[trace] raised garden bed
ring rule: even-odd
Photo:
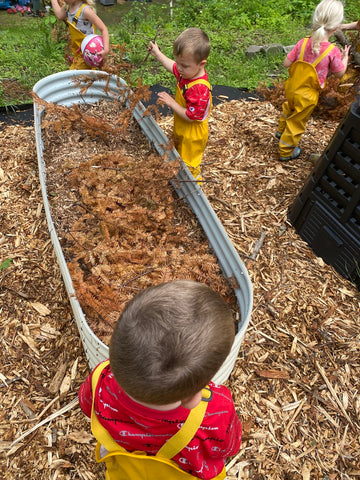
[[[246,270],[205,196],[152,116],[145,114],[145,109],[121,79],[102,73],[69,71],[47,77],[35,85],[35,123],[40,179],[49,229],[86,354],[91,368],[108,355],[107,340],[123,306],[137,291],[150,285],[177,278],[189,278],[209,284],[229,301],[238,312],[236,337],[232,351],[214,380],[219,383],[227,379],[236,360],[243,336],[248,325],[252,304],[252,287]],[[119,257],[114,268],[114,256]],[[174,198],[175,190],[181,200]],[[169,187],[170,178],[174,188]],[[102,327],[97,329],[100,320]]]

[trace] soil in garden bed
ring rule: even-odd
[[[177,173],[179,166],[178,162],[168,162],[157,154],[131,115],[131,111],[118,102],[102,101],[95,105],[83,105],[68,107],[49,105],[42,123],[48,194],[52,215],[78,298],[90,326],[96,335],[107,344],[114,325],[125,304],[139,291],[149,286],[175,279],[191,279],[208,284],[232,305],[235,319],[239,319],[234,291],[222,274],[217,260],[197,219],[184,202],[176,196],[170,183]]]

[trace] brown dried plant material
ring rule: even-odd
[[[115,323],[126,303],[139,291],[149,286],[175,279],[192,279],[206,283],[221,294],[233,306],[235,318],[237,312],[236,299],[231,286],[231,282],[227,283],[195,217],[175,195],[169,180],[175,177],[179,167],[178,162],[167,162],[153,150],[149,150],[148,142],[129,113],[120,103],[103,101],[96,105],[90,106],[78,105],[68,108],[49,105],[43,124],[44,156],[47,166],[47,183],[51,201],[52,215],[78,298],[90,326],[96,335],[107,342]]]
[[[313,117],[327,118],[331,121],[340,121],[346,113],[350,104],[354,101],[360,90],[360,67],[350,67],[342,82],[335,77],[329,78],[325,86],[320,92],[319,101],[313,112]],[[273,83],[275,84],[271,87],[262,87],[258,88],[258,92],[263,96],[265,100],[269,101],[278,108],[281,109],[283,103],[286,99],[283,81]]]

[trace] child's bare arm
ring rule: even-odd
[[[104,48],[99,54],[103,61],[105,61],[108,55],[110,47],[109,44],[109,35],[107,27],[104,23],[94,11],[90,8],[86,8],[84,11],[83,18],[88,21],[95,25],[96,30],[100,32],[103,40]]]
[[[57,19],[61,20],[65,20],[67,16],[66,13],[65,3],[57,0],[51,0],[52,7],[55,15]]]
[[[150,42],[148,49],[147,48],[148,52],[156,58],[168,72],[173,73],[173,66],[175,62],[169,58],[164,54],[161,52],[156,42]]]
[[[161,103],[163,103],[169,107],[182,118],[190,122],[194,121],[190,119],[189,118],[186,114],[186,108],[178,104],[173,97],[166,92],[160,92],[159,94],[158,92],[158,97]]]
[[[285,68],[291,67],[290,66],[293,62],[286,57],[283,63],[283,64]]]
[[[360,30],[360,20],[358,21],[345,24],[342,24],[340,27],[341,30]]]

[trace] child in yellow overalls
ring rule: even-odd
[[[341,1],[333,0],[323,0],[316,8],[313,16],[312,35],[308,38],[301,39],[289,53],[284,62],[284,66],[289,69],[289,77],[285,84],[286,100],[283,105],[283,111],[279,121],[276,136],[279,140],[280,161],[287,161],[298,158],[301,153],[298,144],[304,131],[308,120],[318,102],[320,89],[324,87],[328,73],[332,72],[336,77],[341,78],[347,69],[349,50],[350,46],[347,46],[341,51],[329,42],[329,38],[340,26],[343,20],[343,5]]]
[[[207,285],[189,280],[176,280],[157,285],[141,291],[125,306],[112,334],[109,351],[110,361],[100,364],[84,382],[79,390],[79,401],[83,412],[91,418],[92,430],[98,441],[96,456],[97,462],[105,462],[107,466],[106,480],[138,480],[153,479],[157,480],[184,479],[222,480],[226,477],[225,464],[227,458],[236,455],[240,449],[242,429],[230,392],[226,386],[214,384],[211,380],[229,355],[234,339],[235,331],[232,311],[227,303]],[[165,462],[173,467],[164,472],[160,462]],[[189,436],[187,431],[189,419],[192,430]],[[205,408],[198,417],[198,407]]]
[[[207,34],[198,28],[189,28],[181,33],[174,43],[173,50],[175,61],[169,58],[161,52],[156,42],[150,42],[148,50],[164,67],[168,71],[175,75],[177,82],[177,86],[175,99],[166,92],[162,92],[158,94],[160,100],[174,111],[174,136],[175,146],[184,162],[188,167],[195,179],[200,183],[202,179],[200,165],[208,138],[208,120],[212,105],[211,88],[205,67],[210,50],[210,43]]]
[[[103,50],[99,54],[103,62],[106,61],[109,51],[109,35],[108,30],[104,23],[98,16],[95,11],[95,4],[94,0],[65,0],[65,4],[59,0],[51,0],[53,10],[55,15],[59,20],[63,20],[68,25],[71,37],[72,63],[69,69],[87,69],[91,68],[85,62],[82,56],[81,47],[82,40],[88,35],[99,32],[102,37],[104,46]]]

